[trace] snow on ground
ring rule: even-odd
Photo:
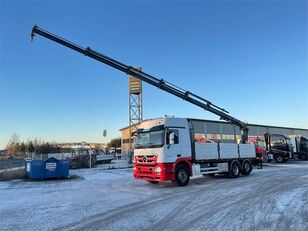
[[[70,179],[37,181],[23,180],[14,180],[0,183],[0,230],[150,230],[280,230],[308,230],[308,211],[307,207],[308,183],[308,162],[291,161],[283,164],[265,164],[263,169],[254,169],[250,176],[231,179],[220,176],[212,177],[194,177],[187,187],[176,187],[170,182],[153,185],[143,181],[137,181],[133,179],[131,168],[106,170],[101,166],[91,169],[72,170]],[[124,160],[121,167],[125,167]]]
[[[15,168],[1,169],[0,168],[0,173],[11,171],[14,171],[24,169],[24,167],[13,167]]]

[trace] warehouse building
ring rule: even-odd
[[[128,155],[130,147],[129,141],[130,137],[130,127],[128,126],[120,129],[121,137],[121,151],[122,155]],[[136,125],[137,127],[138,127],[140,123],[138,124],[137,124],[131,128],[132,133],[134,133],[136,131]],[[133,142],[133,138],[131,138],[132,143]]]
[[[202,138],[220,142],[237,142],[240,138],[240,128],[230,123],[221,121],[205,120],[195,120],[193,124],[195,133],[195,137]],[[249,132],[249,137],[263,136],[264,133],[277,134],[281,134],[286,136],[293,135],[300,135],[308,138],[308,129],[293,128],[287,127],[270,126],[266,125],[248,124]],[[129,151],[129,126],[124,128],[120,129],[121,135],[121,142],[122,154],[127,155]],[[133,133],[135,131],[132,127]]]

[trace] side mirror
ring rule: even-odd
[[[175,143],[175,135],[173,131],[171,134],[170,132],[169,139],[169,144],[171,145]]]

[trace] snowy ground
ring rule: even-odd
[[[218,176],[213,178],[207,177],[199,177],[193,178],[187,187],[176,187],[170,183],[163,183],[155,186],[143,181],[135,181],[132,176],[131,169],[104,170],[103,168],[83,169],[71,171],[72,179],[64,180],[53,180],[41,181],[17,180],[5,182],[0,182],[0,230],[280,230],[308,230],[308,162],[292,161],[284,164],[267,164],[263,170],[254,169],[250,176],[231,179]]]

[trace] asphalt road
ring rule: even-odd
[[[28,230],[178,230],[308,230],[308,162],[292,161],[284,164],[266,164],[263,169],[254,169],[250,176],[231,179],[220,176],[212,177],[199,177],[193,178],[187,187],[176,187],[170,183],[165,183],[153,185],[143,181],[136,181],[132,179],[131,169],[123,170],[102,171],[99,169],[75,171],[71,180],[38,182],[24,181],[0,182],[0,201],[11,200],[13,202],[1,203],[0,208],[1,213],[0,229],[7,230],[21,229]]]

